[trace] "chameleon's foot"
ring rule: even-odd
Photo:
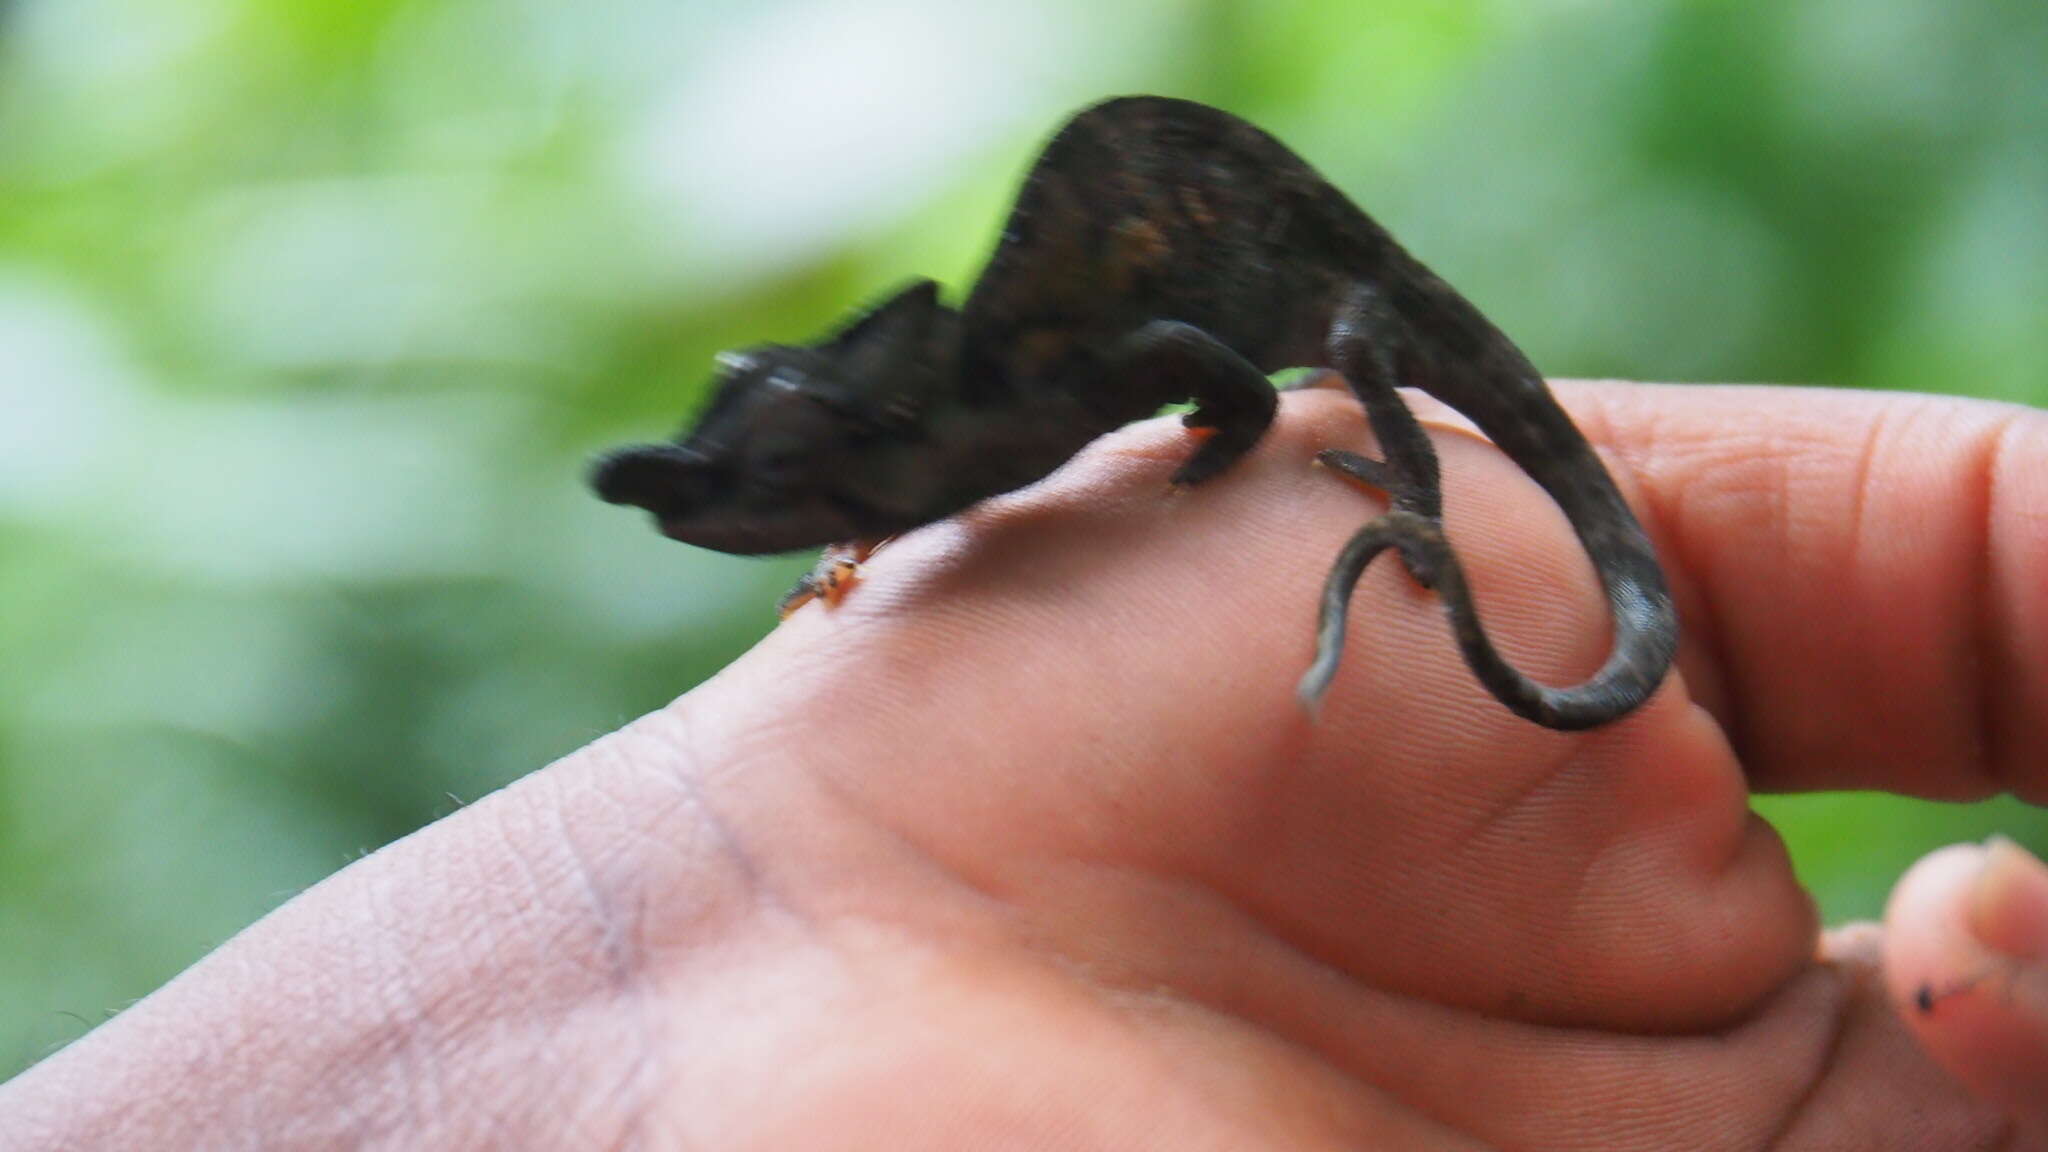
[[[1377,493],[1393,494],[1400,486],[1400,481],[1388,463],[1343,450],[1325,449],[1315,457],[1315,462],[1336,472],[1352,481]]]
[[[1318,453],[1314,463],[1333,470],[1353,484],[1388,496],[1393,508],[1412,511],[1421,503],[1413,498],[1414,487],[1388,463],[1343,450],[1326,449]],[[1392,541],[1398,546],[1404,565],[1418,584],[1425,588],[1434,588],[1437,582],[1438,563],[1434,551],[1410,545],[1404,537]]]
[[[1265,372],[1205,331],[1180,321],[1154,320],[1122,339],[1112,350],[1107,372],[1137,395],[1192,399],[1194,407],[1181,418],[1186,428],[1211,430],[1171,479],[1176,486],[1197,485],[1221,473],[1253,447],[1270,424],[1277,407],[1277,396]]]
[[[827,608],[836,607],[860,579],[860,566],[879,545],[866,542],[854,542],[826,548],[811,571],[804,575],[777,603],[778,617],[784,620],[812,600],[822,600]]]
[[[1178,488],[1201,483],[1221,473],[1251,448],[1263,426],[1249,430],[1242,424],[1215,424],[1203,410],[1198,409],[1184,415],[1182,419],[1187,431],[1198,441],[1196,450],[1171,477],[1171,484]]]

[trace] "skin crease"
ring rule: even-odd
[[[683,700],[338,873],[0,1093],[0,1147],[604,1147],[758,1149],[1475,1149],[2048,1148],[1941,1071],[2000,992],[1986,981],[1902,1022],[1876,961],[1972,927],[1959,883],[1895,904],[1893,920],[1820,937],[1774,833],[1746,813],[1747,788],[1882,788],[1940,797],[2047,790],[2048,573],[2048,416],[1975,402],[1795,390],[1567,385],[1559,391],[1657,537],[1685,618],[1680,671],[1640,713],[1588,733],[1537,732],[1486,697],[1447,643],[1437,605],[1390,565],[1366,576],[1345,665],[1318,726],[1304,723],[1290,693],[1310,640],[1299,626],[1331,551],[1374,507],[1306,462],[1318,447],[1366,441],[1356,403],[1333,393],[1293,393],[1260,449],[1211,486],[1168,494],[1186,434],[1157,420],[1100,441],[1046,483],[904,538],[874,557],[862,587],[832,614],[812,606]],[[1512,658],[1554,683],[1582,674],[1605,653],[1604,613],[1586,562],[1548,504],[1497,452],[1424,411],[1445,461],[1451,533],[1466,555],[1480,609]],[[2018,1065],[1985,1098],[2041,1073]]]

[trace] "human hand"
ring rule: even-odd
[[[1305,466],[1315,448],[1366,439],[1354,405],[1335,393],[1292,394],[1269,441],[1225,478],[1163,498],[1186,441],[1163,421],[1111,437],[1047,483],[896,542],[836,613],[807,608],[729,670],[672,706],[341,872],[97,1032],[0,1091],[0,1146],[644,1146],[710,1148],[1957,1148],[1985,1146],[2009,1121],[1956,1088],[1914,1040],[1947,1058],[1992,1034],[2009,1057],[2048,1051],[2038,980],[2016,964],[1963,985],[1957,885],[1819,947],[1813,915],[1772,832],[1746,810],[1747,789],[1879,788],[1937,796],[2048,792],[2048,549],[2048,422],[2036,413],[1960,402],[1795,391],[1571,386],[1563,394],[1657,537],[1686,621],[1680,674],[1639,714],[1584,734],[1541,731],[1499,709],[1459,662],[1432,598],[1382,562],[1361,587],[1347,663],[1316,725],[1293,702],[1323,567],[1370,509],[1357,492]],[[1601,597],[1555,511],[1488,446],[1442,434],[1452,535],[1494,635],[1536,677],[1567,683],[1605,655]],[[2010,1089],[2048,1064],[1958,1063],[2003,1108],[2041,1108]],[[1921,982],[1944,993],[1930,1014],[1911,1006]]]

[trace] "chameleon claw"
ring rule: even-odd
[[[857,541],[828,548],[816,563],[777,604],[779,620],[786,620],[794,613],[813,600],[819,600],[829,609],[837,606],[860,580],[861,566],[885,541]]]
[[[851,558],[842,558],[834,560],[818,578],[818,596],[829,607],[836,607],[859,580],[859,564]]]
[[[778,622],[787,621],[792,615],[806,604],[817,598],[819,594],[812,582],[811,577],[807,575],[779,599],[776,606]]]
[[[1374,494],[1392,494],[1400,482],[1387,462],[1373,459],[1358,454],[1337,449],[1323,449],[1313,459],[1317,466],[1336,472],[1354,486]]]

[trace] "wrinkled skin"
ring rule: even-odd
[[[1110,437],[1045,484],[905,538],[874,558],[863,593],[834,613],[808,607],[735,666],[675,704],[349,868],[266,919],[174,983],[0,1092],[0,1147],[358,1146],[763,1149],[1947,1149],[2048,1147],[2014,1123],[2048,1046],[2048,998],[2017,961],[1982,979],[1984,947],[2025,948],[1982,901],[1961,912],[1979,865],[1930,862],[1886,922],[1822,938],[1774,833],[1746,812],[1747,789],[1878,788],[1923,795],[2048,794],[2048,615],[2048,418],[1988,404],[1791,391],[1574,386],[1561,391],[1656,534],[1687,620],[1680,675],[1630,718],[1584,734],[1534,732],[1471,685],[1430,602],[1392,569],[1365,579],[1348,663],[1315,727],[1289,695],[1306,643],[1292,624],[1366,499],[1304,466],[1316,447],[1365,438],[1354,405],[1331,393],[1291,394],[1273,436],[1213,486],[1166,495],[1186,434],[1158,421]],[[1531,671],[1563,679],[1600,659],[1602,606],[1582,557],[1541,496],[1483,442],[1439,428],[1480,607]],[[1909,1007],[1921,980],[1953,991],[1928,1014]]]

